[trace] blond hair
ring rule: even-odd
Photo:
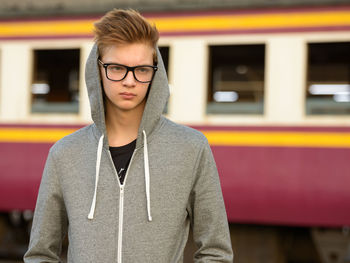
[[[157,57],[156,50],[159,37],[159,33],[155,25],[151,25],[140,13],[134,10],[113,9],[107,13],[98,21],[94,23],[94,27],[95,41],[101,55],[107,46],[122,44],[142,43],[150,45],[154,49],[153,56],[154,63],[157,64]]]

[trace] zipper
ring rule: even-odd
[[[122,232],[123,226],[123,215],[124,197],[124,185],[120,186],[120,192],[119,211],[119,222],[118,241],[118,258],[117,262],[120,263],[122,263],[122,238],[123,230]]]
[[[126,182],[129,172],[133,158],[137,150],[138,149],[135,149],[131,157],[127,171],[124,180],[124,185],[120,184],[120,182],[117,171],[116,171],[110,151],[109,152],[109,157],[114,169],[115,175],[117,179],[119,186],[120,190],[119,207],[119,217],[118,242],[118,244],[117,263],[122,263],[122,248],[123,228],[123,222],[124,202],[124,190]]]

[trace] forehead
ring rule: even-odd
[[[103,48],[102,52],[101,57],[104,63],[118,63],[127,65],[131,66],[135,65],[152,63],[153,59],[154,48],[148,44],[142,43],[134,43],[130,44],[124,44],[110,45]]]

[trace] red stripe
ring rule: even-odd
[[[221,180],[228,216],[231,222],[248,223],[265,223],[286,225],[323,226],[341,226],[350,224],[350,193],[349,189],[350,181],[350,168],[349,164],[350,149],[273,148],[245,147],[218,147],[212,147],[217,164]]]
[[[37,40],[54,39],[82,39],[93,40],[93,37],[92,32],[91,34],[77,35],[54,35],[36,36],[37,35],[31,36],[25,36],[7,37],[1,37],[0,35],[0,40],[24,40],[33,39]]]
[[[296,126],[234,126],[212,125],[191,125],[192,128],[199,130],[214,131],[212,130],[219,131],[270,131],[307,132],[350,132],[350,126],[332,126],[334,127],[328,126]],[[82,125],[74,124],[22,124],[0,123],[0,128],[17,128],[21,129],[30,128],[51,128],[74,129],[80,129],[86,125],[80,124]],[[85,124],[89,126],[89,123]]]
[[[219,172],[229,219],[231,222],[248,223],[265,223],[286,225],[323,226],[341,226],[350,224],[350,193],[348,189],[350,182],[350,166],[348,165],[350,153],[350,149],[332,149],[264,147],[236,147],[212,146]],[[1,173],[0,192],[0,210],[5,211],[16,209],[34,209],[36,197],[44,164],[51,144],[0,143],[0,169]],[[350,127],[306,127],[306,129],[344,129],[348,131]],[[289,129],[292,127],[262,127],[268,129]],[[244,129],[256,129],[261,127],[233,127]],[[32,125],[32,127],[53,127],[46,125]],[[201,130],[209,128],[201,125]],[[226,129],[233,129],[230,127],[220,127]]]
[[[163,12],[159,13],[157,12],[141,13],[147,18],[170,17],[189,17],[187,16],[194,17],[200,16],[235,15],[240,15],[263,14],[277,14],[282,13],[280,14],[299,13],[310,13],[310,12],[314,13],[334,11],[345,11],[350,10],[350,6],[347,4],[336,6],[312,6],[296,7],[274,8],[269,7],[263,8],[255,8],[251,9],[247,8],[244,9],[240,8],[235,8],[231,7],[224,9],[212,11],[187,11]]]
[[[0,167],[1,177],[0,186],[0,211],[8,211],[16,209],[22,210],[29,209],[34,209],[43,169],[47,156],[51,144],[4,143],[0,143]]]
[[[16,128],[20,129],[33,128],[44,128],[42,129],[51,128],[56,128],[61,129],[59,128],[66,129],[79,129],[85,126],[86,125],[82,125],[72,124],[73,125],[67,124],[17,124],[1,123],[0,125],[0,129],[3,128]]]
[[[47,16],[27,17],[20,17],[4,18],[0,18],[0,22],[45,22],[66,21],[70,21],[91,20],[96,20],[96,21],[101,18],[104,14],[98,14],[96,15],[80,15],[72,16],[74,15],[60,16]]]
[[[268,8],[240,9],[231,7],[228,9],[224,9],[212,11],[190,11],[186,10],[182,11],[154,12],[142,12],[142,15],[148,18],[160,18],[187,17],[213,16],[230,15],[241,15],[264,14],[278,14],[301,13],[314,13],[329,12],[346,11],[350,10],[350,5],[346,5],[332,6],[312,6],[296,7],[274,8],[266,7]],[[91,15],[80,15],[72,16],[74,15],[55,16],[27,17],[0,18],[0,22],[37,22],[60,21],[98,20],[106,13],[98,13]]]
[[[350,6],[347,4],[342,5],[333,6],[309,6],[297,7],[273,8],[269,7],[261,8],[246,9],[230,7],[225,9],[220,9],[213,11],[202,11],[204,10],[196,11],[190,11],[186,10],[182,11],[153,12],[142,12],[142,15],[147,18],[168,17],[185,17],[192,16],[190,17],[205,16],[228,15],[240,15],[263,14],[268,14],[281,13],[285,14],[292,13],[325,12],[334,11],[345,11],[350,10]],[[73,15],[53,16],[31,17],[0,18],[0,22],[24,22],[22,21],[34,22],[61,21],[65,21],[69,20],[73,21],[80,20],[98,20],[106,13],[95,13],[97,14],[85,15]]]
[[[332,127],[328,126],[314,126],[310,127],[304,126],[297,127],[299,126],[208,126],[202,125],[204,126],[195,125],[190,127],[200,130],[213,131],[260,131],[264,132],[267,131],[267,132],[271,131],[276,132],[274,131],[289,132],[350,132],[350,126],[347,127],[343,126],[336,126]]]
[[[350,31],[350,25],[345,25],[343,26],[336,26],[314,27],[303,27],[287,28],[289,27],[283,28],[269,28],[259,29],[237,30],[213,30],[203,31],[205,30],[199,31],[188,31],[170,32],[172,31],[164,32],[160,32],[160,36],[188,36],[195,35],[193,36],[210,35],[221,35],[230,34],[234,35],[241,34],[252,34],[275,33],[289,33],[312,32],[316,32],[339,31]]]

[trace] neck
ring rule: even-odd
[[[145,104],[140,104],[138,107],[131,110],[121,110],[117,108],[110,102],[106,99],[106,127],[108,138],[109,146],[116,147],[125,145],[136,139],[138,134],[138,130],[140,125]]]

